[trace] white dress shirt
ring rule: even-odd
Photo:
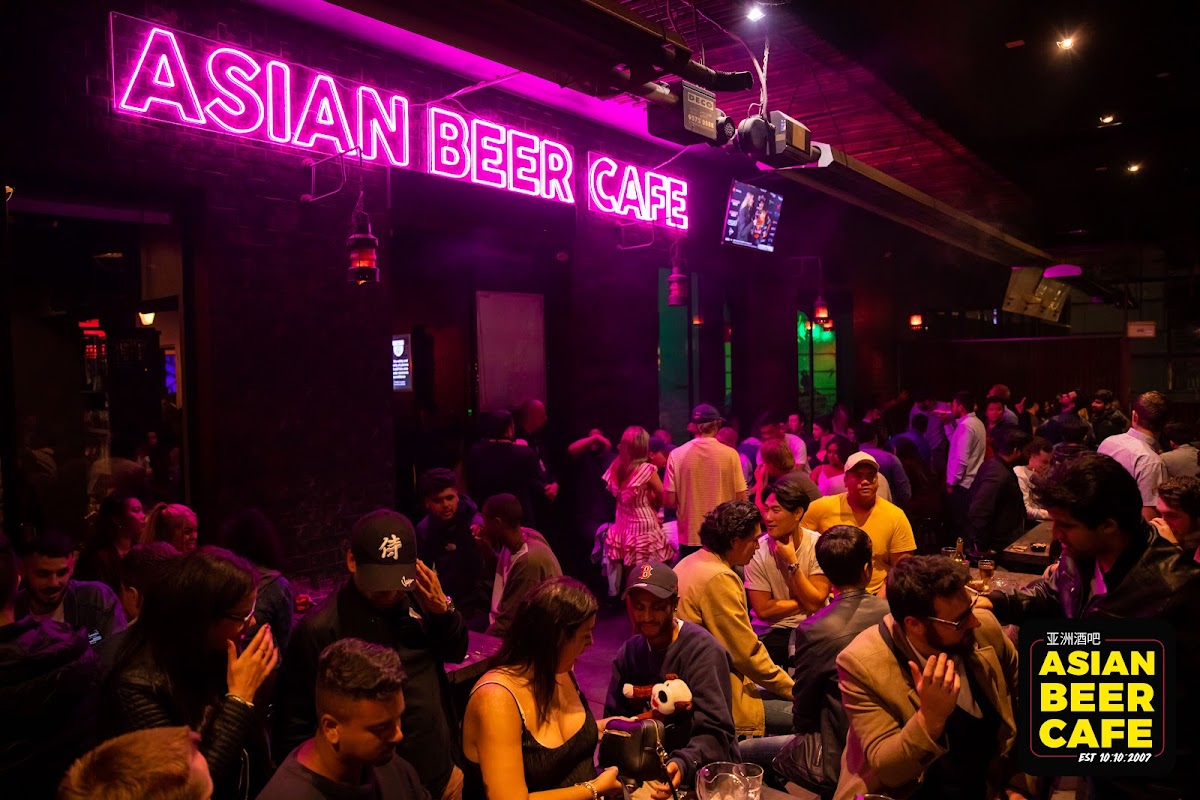
[[[948,485],[969,489],[973,483],[979,469],[986,457],[986,427],[976,414],[969,413],[958,420],[950,441],[950,448],[947,466],[946,479]]]

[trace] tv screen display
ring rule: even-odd
[[[393,391],[408,391],[412,389],[411,374],[412,360],[410,334],[392,336],[392,385]]]
[[[724,243],[770,252],[774,250],[773,242],[776,234],[783,200],[781,195],[735,180],[730,191],[724,230]]]

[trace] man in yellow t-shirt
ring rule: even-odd
[[[845,463],[845,481],[847,489],[845,493],[821,498],[812,502],[801,522],[801,527],[822,533],[837,525],[851,525],[859,527],[871,537],[873,548],[873,571],[867,590],[873,593],[882,593],[887,572],[902,559],[915,551],[916,545],[911,526],[903,511],[885,499],[878,497],[879,479],[878,462],[867,453],[859,452],[850,456]]]

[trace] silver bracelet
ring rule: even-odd
[[[225,697],[243,705],[250,709],[254,709],[254,703],[234,693],[227,693]]]
[[[589,781],[583,782],[575,785],[581,786],[585,788],[591,792],[592,796],[592,800],[599,800],[599,795],[596,789],[593,784]]]

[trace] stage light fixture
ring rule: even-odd
[[[759,5],[755,4],[750,7],[746,16],[751,21],[757,21],[762,19],[765,17],[765,13]]]
[[[1100,123],[1104,125],[1112,125],[1115,121],[1115,116],[1111,114],[1107,114],[1100,117]]]
[[[1131,163],[1126,168],[1128,172],[1133,173],[1138,173],[1142,168],[1140,163]]]
[[[1056,42],[1059,49],[1064,50],[1069,50],[1073,48],[1075,43],[1073,36],[1068,36]]]
[[[761,161],[775,168],[807,164],[814,161],[811,132],[804,124],[780,111],[772,111],[766,114],[758,114],[747,118],[738,124],[735,145],[740,152],[757,157]]]
[[[919,331],[923,329],[924,325],[923,315],[919,314],[912,314],[909,318],[909,326],[914,331]]]

